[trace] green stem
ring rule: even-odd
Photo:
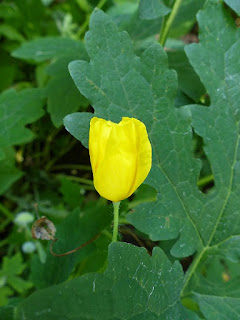
[[[159,35],[159,43],[161,38],[162,38],[164,29],[165,29],[166,22],[166,18],[165,15],[162,19],[161,27]]]
[[[114,212],[114,222],[113,233],[112,242],[116,242],[117,241],[118,231],[119,214],[119,210],[120,202],[113,202]]]
[[[164,28],[160,35],[159,42],[162,46],[164,46],[169,32],[171,26],[176,16],[181,4],[182,0],[175,0],[175,2],[172,9],[170,14],[165,24],[163,24],[163,28]]]
[[[77,33],[77,37],[81,37],[86,30],[89,24],[91,14],[89,13],[86,17],[85,21],[84,22]],[[100,0],[96,7],[100,9],[104,6],[107,0]]]
[[[84,22],[79,29],[77,33],[77,37],[80,38],[83,34],[87,28],[90,20],[90,14],[87,14],[86,18]]]
[[[97,6],[97,8],[101,9],[105,4],[107,0],[100,0]]]
[[[201,187],[204,186],[210,182],[212,182],[214,179],[213,175],[211,175],[213,174],[209,175],[200,179],[197,184],[199,186],[197,187]]]
[[[185,296],[184,295],[184,292],[188,284],[197,268],[204,254],[208,249],[208,247],[204,247],[198,255],[196,255],[195,260],[194,258],[193,262],[190,267],[185,276],[185,279],[184,284],[181,291],[181,297]]]

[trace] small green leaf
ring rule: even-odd
[[[26,125],[31,123],[35,121],[40,118],[44,114],[43,105],[45,94],[43,90],[39,89],[26,89],[19,92],[12,89],[4,92],[0,95],[0,149],[6,147],[28,142],[32,140],[34,136],[33,132],[25,127]]]
[[[23,43],[19,48],[15,50],[12,54],[13,57],[36,62],[40,62],[54,58],[64,56],[70,55],[74,52],[81,52],[83,49],[83,45],[81,41],[77,41],[69,38],[53,37],[46,37],[42,38]]]
[[[23,293],[27,290],[31,288],[34,285],[31,282],[27,281],[24,280],[19,277],[14,276],[10,276],[9,278],[8,276],[8,284],[15,290],[19,293]]]
[[[157,18],[162,17],[166,15],[170,12],[170,9],[165,5],[163,0],[140,0],[139,7],[139,15],[141,19],[146,20],[153,20]]]
[[[11,25],[5,24],[1,24],[0,27],[0,38],[2,34],[2,36],[4,36],[10,40],[13,40],[21,42],[24,41],[24,37],[13,27]]]
[[[15,153],[13,149],[11,148],[5,148],[7,149],[3,149],[2,158],[3,158],[0,162],[0,194],[2,194],[16,181],[20,178],[21,178],[23,174],[20,170],[15,167]],[[1,156],[0,154],[0,158],[1,160]]]
[[[75,182],[71,181],[63,176],[60,176],[59,179],[61,181],[61,185],[60,190],[63,196],[64,200],[65,204],[66,203],[73,209],[77,207],[79,207],[83,200],[83,196],[81,193],[81,188],[79,184]]]
[[[6,297],[13,294],[12,288],[18,292],[21,293],[32,287],[32,283],[29,282],[19,277],[26,267],[26,265],[22,263],[22,257],[20,253],[18,253],[13,256],[9,258],[7,256],[3,258],[2,270],[0,271],[0,275],[11,288],[11,289],[7,287],[0,288],[0,305],[6,304]]]
[[[20,253],[17,253],[17,254],[10,258],[6,257],[3,258],[3,261],[2,272],[8,276],[12,276],[19,275],[22,273],[26,266],[22,263],[22,257]]]

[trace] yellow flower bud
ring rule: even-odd
[[[90,159],[93,173],[94,185],[99,194],[103,197],[114,202],[117,202],[127,198],[141,185],[146,178],[151,168],[152,162],[152,151],[145,125],[140,121],[134,118],[130,118],[124,117],[118,124],[95,117],[90,121],[89,145]]]

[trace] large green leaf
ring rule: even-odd
[[[91,102],[95,110],[95,115],[118,122],[122,116],[136,117],[146,124],[153,148],[153,166],[147,182],[158,190],[158,198],[156,203],[147,203],[138,207],[128,216],[128,220],[136,227],[150,236],[152,240],[164,240],[178,238],[170,253],[181,258],[197,251],[197,255],[186,276],[182,292],[183,298],[187,288],[190,292],[194,289],[192,279],[198,267],[208,254],[221,252],[223,256],[235,261],[239,261],[239,209],[240,205],[239,194],[239,184],[240,172],[238,162],[239,144],[239,130],[238,126],[240,97],[238,88],[240,81],[239,77],[240,71],[239,55],[240,49],[239,32],[231,16],[217,0],[210,0],[198,17],[200,28],[200,44],[194,44],[187,47],[186,51],[191,63],[205,87],[211,99],[211,107],[196,106],[174,109],[174,100],[177,85],[175,73],[167,68],[167,56],[158,44],[151,45],[139,59],[134,53],[127,34],[118,32],[114,24],[101,11],[95,11],[90,22],[90,31],[86,36],[86,47],[92,62],[77,61],[70,64],[70,72],[78,88]],[[202,194],[196,186],[201,164],[192,156],[192,141],[191,122],[197,134],[203,137],[206,154],[210,162],[214,177],[215,186],[209,194]],[[71,131],[70,121],[66,127]],[[86,129],[90,122],[85,121]],[[214,24],[210,17],[215,17]],[[75,130],[74,135],[80,137]],[[84,118],[79,114],[79,119]]]
[[[238,58],[240,50],[240,33],[230,15],[217,0],[212,0],[207,3],[205,9],[198,16],[198,20],[200,27],[200,43],[191,45],[185,48],[188,58],[204,84],[211,99],[211,106],[207,108],[200,106],[192,106],[193,125],[194,129],[204,140],[205,145],[204,150],[210,162],[214,177],[215,188],[211,194],[205,196],[199,204],[199,208],[198,215],[202,217],[202,221],[199,224],[199,229],[205,242],[205,247],[214,246],[217,250],[217,246],[232,242],[233,238],[239,239],[239,210],[240,200],[238,196],[239,192],[239,178],[240,172],[238,163],[239,147],[239,110],[240,94],[238,89],[238,85],[240,80],[240,62]],[[215,14],[214,24],[210,23],[209,20]],[[232,251],[229,245],[229,254]]]
[[[191,202],[201,195],[197,188],[197,178],[200,167],[200,163],[192,157],[192,136],[190,124],[190,112],[184,109],[177,109],[173,106],[177,87],[176,73],[167,68],[167,56],[159,44],[154,44],[147,49],[140,58],[135,55],[128,35],[124,32],[118,32],[116,27],[107,16],[100,11],[94,11],[90,23],[90,31],[86,36],[86,47],[91,58],[91,64],[83,61],[72,62],[69,67],[72,76],[78,88],[90,101],[94,107],[96,116],[110,119],[115,122],[120,121],[122,116],[136,117],[146,124],[153,148],[153,166],[147,181],[158,190],[158,201],[154,204],[146,204],[129,216],[129,221],[142,231],[149,234],[152,240],[160,240],[173,239],[180,236],[172,251],[176,256],[187,256],[194,252],[197,246],[201,244],[202,240],[196,225],[195,212],[190,212]],[[72,129],[68,120],[67,128],[71,133]],[[75,129],[77,125],[73,119]],[[84,116],[80,114],[78,119]],[[86,127],[90,126],[88,121]],[[78,127],[80,133],[82,128]]]
[[[237,109],[239,105],[239,94],[237,88],[239,77],[237,71],[240,66],[238,58],[239,46],[239,33],[232,19],[217,1],[211,0],[199,16],[199,21],[201,33],[200,44],[194,44],[185,49],[195,70],[199,75],[207,90],[210,95],[212,104],[209,108],[197,106],[192,108],[193,124],[195,130],[205,141],[205,151],[211,163],[215,184],[212,194],[206,195],[187,190],[188,180],[172,184],[186,210],[188,220],[183,225],[181,236],[185,235],[185,230],[191,226],[187,241],[181,241],[180,248],[189,247],[189,241],[193,244],[197,235],[200,248],[201,254],[211,246],[217,249],[218,245],[233,243],[233,237],[239,241],[238,208],[240,204],[239,199],[236,195],[239,191],[237,163],[238,142]],[[155,226],[153,222],[155,218],[162,219],[167,218],[166,211],[173,213],[170,203],[164,210],[159,205],[165,203],[159,198],[158,212],[150,207],[144,207],[128,217],[136,226],[148,233],[155,239]],[[175,224],[174,220],[180,214],[179,210],[170,223],[172,230]],[[159,193],[165,198],[168,193],[166,187]],[[155,220],[161,234],[168,221],[160,227]],[[173,254],[181,255],[181,250],[175,251],[176,245],[172,249]],[[209,18],[215,14],[215,24],[210,23]],[[228,244],[229,251],[224,252],[229,256],[233,253]],[[175,169],[171,170],[177,174],[176,169],[178,161],[175,161]],[[195,237],[191,231],[194,227]],[[185,145],[184,153],[188,152]],[[233,251],[237,247],[234,243]],[[178,160],[182,158],[179,153]],[[170,178],[170,183],[175,181]],[[168,161],[172,161],[169,155]],[[185,160],[182,159],[182,166]],[[185,167],[181,166],[181,171]]]
[[[27,42],[23,43],[19,48],[15,50],[12,54],[13,57],[22,59],[36,62],[40,62],[52,59],[52,58],[61,57],[71,54],[74,52],[81,52],[83,49],[83,44],[79,41],[74,40],[69,38],[53,37],[44,37],[46,38],[41,38]]]
[[[75,319],[82,320],[88,319],[109,320],[127,319],[136,320],[162,320],[160,319],[173,320],[186,319],[186,312],[180,303],[179,296],[183,279],[183,271],[178,261],[172,265],[167,259],[163,252],[158,248],[154,248],[152,258],[148,255],[146,250],[142,248],[138,248],[126,243],[112,243],[109,248],[108,266],[104,274],[91,273],[60,285],[36,292],[18,307],[16,319],[35,320],[35,319],[48,320],[63,320],[67,319],[71,320]],[[196,319],[193,314],[189,313],[187,319]]]
[[[200,43],[186,47],[186,52],[190,62],[199,76],[211,98],[211,104],[209,108],[198,106],[191,106],[194,130],[203,138],[205,146],[205,152],[211,164],[215,186],[211,193],[205,196],[199,204],[199,209],[198,213],[202,220],[198,227],[204,239],[204,247],[200,250],[195,262],[188,273],[183,292],[188,286],[188,292],[201,291],[201,295],[195,294],[201,310],[206,319],[212,319],[213,315],[217,319],[236,319],[240,318],[239,303],[239,287],[240,283],[239,272],[237,277],[223,286],[220,282],[216,285],[204,278],[200,268],[203,264],[204,260],[216,254],[235,262],[239,262],[240,258],[239,247],[240,242],[239,231],[240,226],[239,217],[239,207],[240,203],[239,196],[239,177],[240,173],[238,160],[239,156],[239,112],[240,94],[238,88],[240,77],[240,64],[239,60],[240,46],[240,35],[231,16],[217,0],[210,0],[203,11],[199,13],[198,18],[200,29]],[[214,15],[214,24],[208,20]]]

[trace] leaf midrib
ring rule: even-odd
[[[185,205],[183,200],[180,195],[176,187],[160,163],[159,158],[158,159],[156,148],[154,143],[153,140],[151,142],[155,152],[157,161],[157,165],[159,168],[163,173],[174,191],[177,197],[178,198],[181,205],[187,216],[187,217],[193,226],[199,239],[201,243],[202,247],[204,247],[204,243],[202,238],[198,230],[196,225],[192,219],[190,215],[190,213]]]
[[[229,189],[226,197],[219,215],[217,220],[215,224],[212,232],[210,236],[206,247],[210,247],[210,245],[217,229],[224,212],[228,202],[231,195],[233,183],[233,176],[234,168],[236,163],[238,150],[240,137],[238,134],[238,136],[235,147],[234,156],[233,162],[231,168],[231,174],[230,178]],[[237,122],[237,132],[239,132],[239,122]]]

